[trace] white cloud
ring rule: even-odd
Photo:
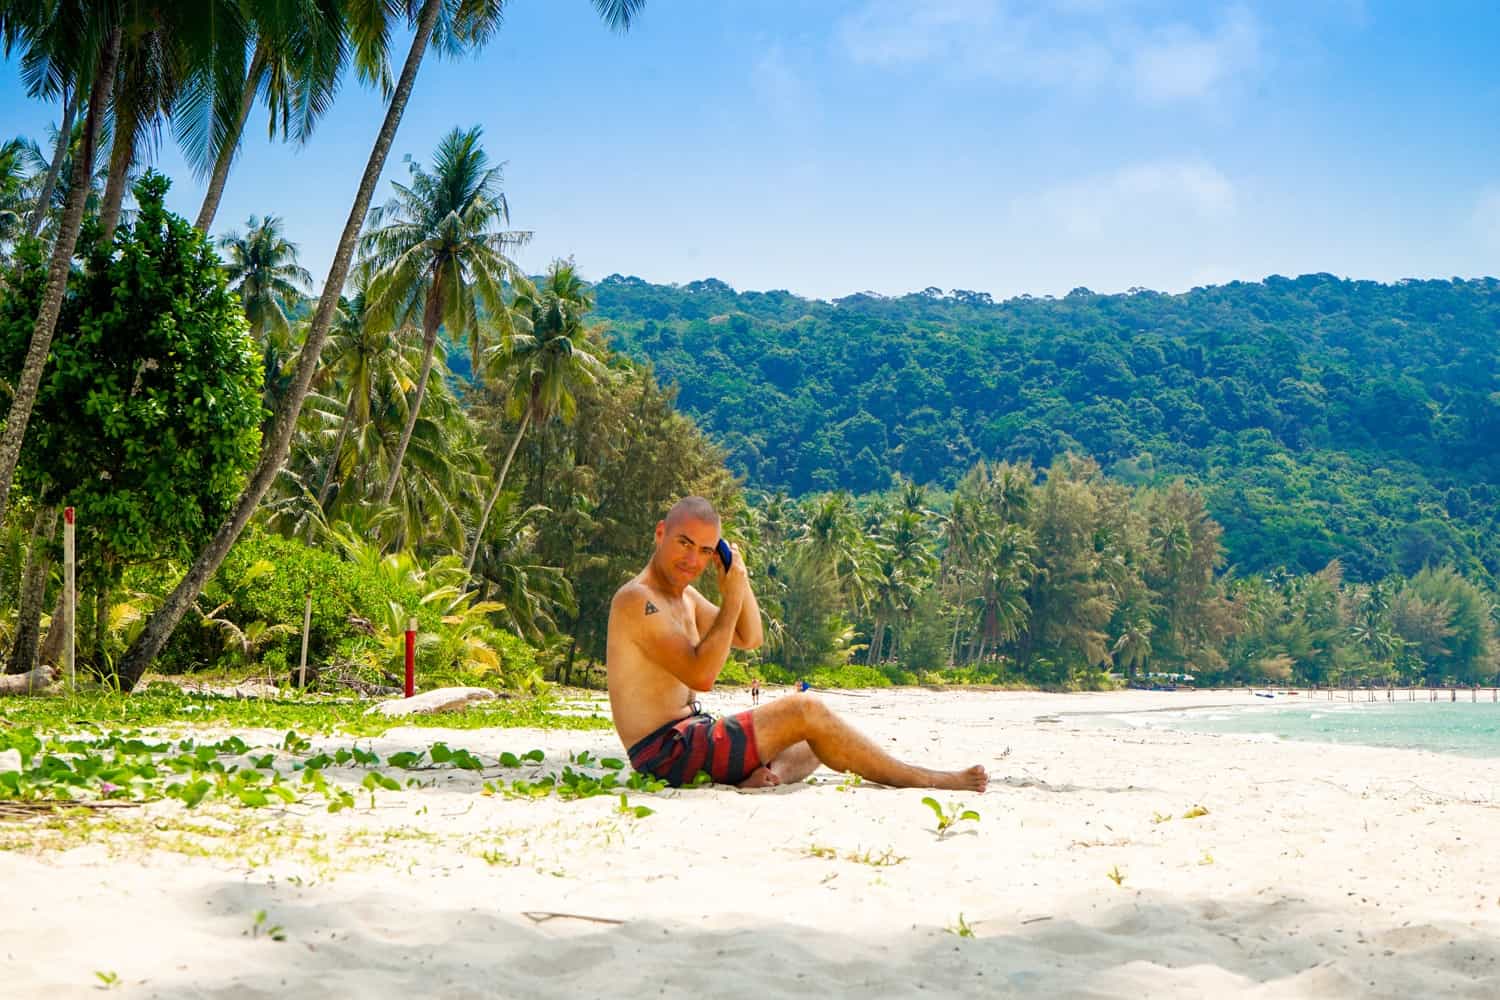
[[[1056,185],[1028,198],[1013,201],[1012,210],[1068,237],[1087,239],[1122,237],[1172,227],[1221,223],[1234,214],[1236,198],[1233,184],[1215,167],[1200,161],[1163,161],[1125,166],[1112,172]]]
[[[1154,102],[1203,99],[1209,96],[1236,74],[1254,69],[1259,61],[1259,30],[1253,18],[1243,9],[1235,9],[1229,14],[1215,32],[1206,35],[1184,25],[1170,25],[1132,53],[1130,70],[1138,93],[1143,99]]]
[[[1120,88],[1151,104],[1211,100],[1236,80],[1256,73],[1262,64],[1261,30],[1254,16],[1242,6],[1228,7],[1213,27],[1206,30],[1180,20],[1149,22],[1129,4],[1102,0],[934,0],[924,3],[872,0],[840,23],[836,34],[845,54],[856,63],[896,69],[932,64],[949,73],[1006,80],[1029,86],[1080,91]]]

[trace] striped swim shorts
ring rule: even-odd
[[[716,719],[706,714],[695,714],[667,723],[632,746],[628,752],[633,769],[666,781],[670,786],[677,787],[693,780],[700,771],[705,771],[719,784],[739,784],[760,766],[754,731],[753,712],[745,712]]]

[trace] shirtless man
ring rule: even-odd
[[[758,604],[750,587],[743,557],[736,546],[727,572],[716,555],[721,519],[707,499],[690,497],[678,502],[655,528],[655,549],[648,566],[618,590],[612,601],[608,631],[607,672],[613,720],[634,768],[680,786],[706,770],[716,782],[754,787],[801,781],[822,764],[884,785],[984,791],[988,778],[982,765],[956,771],[939,771],[907,764],[890,756],[810,694],[792,694],[755,709],[715,720],[699,710],[693,693],[710,691],[733,647],[755,649],[763,640]],[[723,607],[716,607],[691,585],[711,562],[716,567]]]

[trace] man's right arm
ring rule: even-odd
[[[633,638],[637,647],[648,661],[666,670],[692,690],[709,691],[728,659],[736,620],[744,599],[743,589],[736,589],[724,597],[726,613],[721,613],[696,645],[663,614],[656,611],[644,587],[630,587],[617,593],[611,609],[611,630],[620,627]]]

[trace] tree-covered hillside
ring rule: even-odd
[[[1023,297],[995,303],[986,293],[932,289],[894,299],[862,293],[829,303],[778,292],[737,292],[717,279],[670,287],[612,275],[597,286],[599,313],[611,320],[618,347],[655,365],[660,380],[680,385],[679,403],[723,444],[750,487],[799,493],[835,488],[864,492],[886,488],[895,475],[950,487],[977,459],[1029,460],[1040,469],[1067,451],[1095,457],[1112,476],[1139,483],[1183,476],[1204,488],[1212,515],[1223,524],[1230,561],[1245,573],[1280,567],[1313,572],[1338,557],[1353,578],[1368,579],[1440,562],[1493,579],[1500,563],[1500,281],[1354,282],[1320,274],[1202,288],[1177,296],[1141,290],[1104,296],[1080,288],[1060,299]]]

